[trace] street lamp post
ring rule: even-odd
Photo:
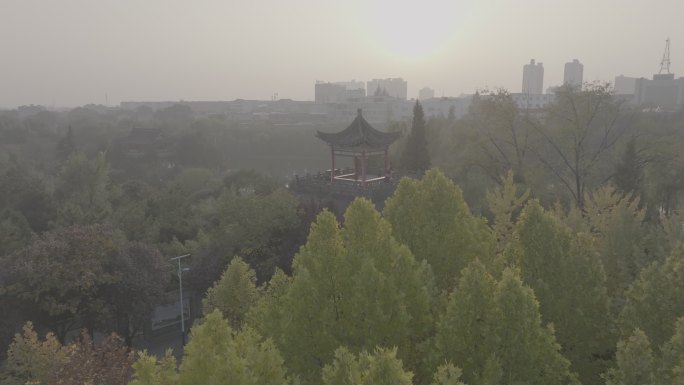
[[[185,335],[184,312],[183,296],[182,281],[182,277],[181,260],[186,257],[190,256],[190,254],[187,254],[171,258],[171,260],[178,260],[178,272],[179,284],[180,304],[181,326],[182,342],[182,346],[186,345],[185,344]]]

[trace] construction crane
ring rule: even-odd
[[[665,71],[666,74],[670,74],[670,40],[669,36],[666,40],[665,50],[661,61],[661,65],[660,69],[659,74],[661,74]]]

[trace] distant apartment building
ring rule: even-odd
[[[334,84],[341,85],[345,86],[346,89],[350,91],[363,90],[364,92],[364,97],[365,95],[365,83],[362,81],[350,80],[352,81],[342,81],[334,82]]]
[[[435,94],[434,90],[428,87],[425,87],[419,90],[418,100],[425,100],[434,98],[434,94]]]
[[[363,97],[366,95],[364,82],[353,80],[352,81],[328,82],[317,81],[315,85],[315,103],[333,103],[342,102],[348,99]]]
[[[323,82],[317,81],[315,85],[315,97],[314,99],[316,103],[333,103],[342,101],[345,99],[347,90],[345,86],[333,83],[327,82]]]
[[[668,109],[672,109],[684,105],[684,78],[675,79],[675,74],[655,74],[652,79],[648,79],[644,78],[636,79],[635,83],[633,103],[640,105],[646,105]]]
[[[370,123],[379,128],[385,127],[390,121],[402,121],[410,119],[412,116],[413,102],[385,95],[372,95],[363,97],[348,99],[343,102],[328,104],[328,116],[332,121],[341,122],[349,121],[355,117],[359,108],[363,110],[363,117]]]
[[[583,78],[583,64],[577,59],[575,59],[571,62],[565,63],[564,72],[564,84],[580,87],[582,86]]]
[[[524,65],[523,70],[523,75],[522,94],[543,94],[543,85],[544,69],[542,63],[535,63],[535,59],[532,59],[529,64]]]
[[[636,82],[638,78],[632,77],[627,77],[623,75],[615,76],[614,87],[614,93],[617,95],[634,95],[636,87]]]
[[[386,79],[375,79],[371,80],[366,83],[366,92],[368,96],[388,96],[405,100],[407,99],[407,82],[401,78],[388,78]]]

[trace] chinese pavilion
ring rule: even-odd
[[[357,118],[345,129],[336,133],[326,133],[318,131],[316,135],[330,146],[332,163],[330,178],[331,183],[335,181],[346,181],[357,182],[364,186],[369,182],[384,180],[389,177],[389,167],[388,150],[390,145],[398,139],[400,132],[386,133],[373,128],[362,116],[362,109],[357,109]],[[384,172],[382,176],[371,178],[367,178],[367,161],[369,157],[375,155],[384,155]],[[335,161],[336,156],[345,157],[352,157],[354,161],[354,172],[336,175]]]

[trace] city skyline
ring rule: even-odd
[[[69,108],[90,103],[115,105],[125,100],[233,100],[238,98],[269,100],[275,93],[282,99],[313,100],[315,80],[332,81],[400,77],[408,82],[408,98],[416,98],[421,87],[433,88],[436,96],[456,96],[480,89],[501,87],[520,93],[522,66],[532,58],[545,64],[544,87],[563,84],[564,63],[576,58],[584,65],[584,80],[613,82],[616,75],[649,78],[658,71],[666,37],[671,36],[672,70],[678,77],[684,75],[684,25],[678,21],[684,4],[673,0],[660,0],[642,4],[613,0],[596,3],[585,0],[562,4],[539,0],[527,0],[511,4],[502,0],[449,2],[432,0],[419,3],[379,1],[326,3],[311,1],[243,3],[207,1],[200,6],[185,1],[152,1],[141,3],[129,1],[93,3],[82,0],[51,2],[8,0],[2,9],[7,19],[0,27],[6,52],[0,66],[0,108],[31,104]]]

